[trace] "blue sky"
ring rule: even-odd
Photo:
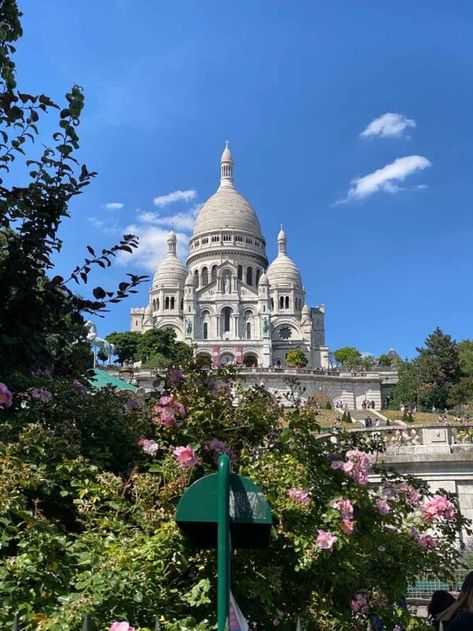
[[[111,287],[127,272],[149,273],[164,252],[166,231],[174,215],[182,255],[195,208],[213,193],[218,183],[218,161],[226,138],[230,139],[235,162],[235,183],[258,213],[268,245],[269,258],[275,257],[277,233],[282,222],[288,236],[288,252],[300,267],[310,305],[326,304],[327,342],[332,349],[349,344],[376,355],[391,347],[408,357],[437,324],[458,339],[473,337],[473,176],[473,3],[466,0],[399,0],[395,3],[341,0],[241,0],[227,3],[208,0],[106,0],[71,3],[60,0],[20,0],[25,34],[18,46],[17,61],[20,87],[27,92],[43,91],[59,102],[72,83],[83,85],[87,103],[80,128],[82,160],[100,175],[71,208],[72,218],[63,225],[64,248],[56,263],[64,274],[82,259],[87,242],[101,248],[112,244],[123,232],[134,228],[142,237],[143,249],[95,280]],[[129,308],[146,304],[148,285],[135,298],[115,307],[98,325],[100,334],[127,329]],[[164,197],[174,191],[196,191],[183,196],[172,203]],[[53,129],[53,119],[42,128]]]

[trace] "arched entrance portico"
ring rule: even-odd
[[[257,367],[258,365],[258,358],[256,354],[254,353],[248,353],[244,355],[243,361],[243,365],[246,367]]]
[[[221,354],[220,359],[220,365],[230,365],[235,363],[235,357],[232,353],[228,352],[225,352]]]
[[[212,358],[210,354],[205,352],[201,352],[196,355],[196,358],[201,366],[210,367],[211,367],[212,363]]]

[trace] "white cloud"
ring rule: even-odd
[[[386,137],[400,137],[407,128],[414,128],[416,124],[415,120],[407,118],[407,117],[401,114],[393,113],[386,113],[381,116],[371,121],[364,131],[360,135],[361,137],[366,138],[375,136]]]
[[[422,156],[413,155],[396,159],[391,163],[363,177],[356,178],[351,182],[351,186],[346,197],[337,203],[344,203],[355,200],[361,200],[366,198],[379,191],[394,193],[403,189],[397,183],[404,181],[407,176],[431,166],[431,162],[426,158]]]
[[[104,208],[111,211],[115,210],[119,210],[123,208],[124,207],[124,203],[118,202],[111,202],[104,204]]]
[[[163,216],[156,212],[136,210],[137,221],[122,230],[123,233],[136,234],[139,238],[139,247],[131,254],[120,252],[117,257],[117,262],[122,265],[133,265],[153,273],[168,251],[167,240],[170,226],[174,227],[177,239],[177,255],[184,262],[187,255],[189,234],[193,228],[196,216],[201,205],[195,205],[186,212],[182,211],[173,215]]]
[[[162,208],[170,204],[180,201],[189,201],[196,198],[197,192],[193,189],[183,191],[179,190],[163,195],[155,197],[153,200],[154,205],[159,208]]]

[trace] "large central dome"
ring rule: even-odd
[[[221,160],[221,181],[218,189],[204,204],[198,214],[194,228],[193,237],[209,232],[227,230],[236,230],[250,235],[264,242],[259,221],[254,210],[248,201],[234,187],[232,174],[233,170],[233,162],[231,153],[228,146],[224,150]]]

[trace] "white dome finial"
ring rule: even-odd
[[[168,248],[168,253],[171,254],[176,255],[176,247],[177,239],[172,224],[172,226],[168,234],[167,240]]]
[[[285,232],[284,232],[282,224],[281,223],[281,228],[277,238],[278,242],[278,252],[281,253],[286,254],[286,248],[287,240]]]
[[[225,148],[222,154],[221,159],[221,185],[225,185],[228,184],[232,185],[233,181],[233,161],[231,152],[229,148],[229,140],[225,140]]]

